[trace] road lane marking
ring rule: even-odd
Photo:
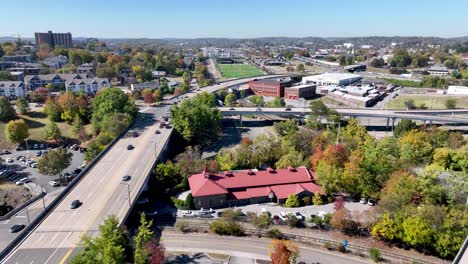
[[[69,234],[62,242],[54,251],[45,262],[44,264],[47,264],[52,258],[58,250],[62,248],[61,246],[62,246],[73,233],[74,232],[69,232]]]

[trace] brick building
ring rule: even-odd
[[[284,100],[285,99],[297,100],[301,98],[308,99],[314,96],[316,92],[316,85],[314,84],[303,84],[305,85],[301,85],[289,87],[285,88],[284,96]]]
[[[281,78],[283,79],[253,80],[249,81],[249,87],[252,92],[256,95],[262,96],[281,97],[285,96],[284,95],[284,89],[292,84],[292,79],[290,78]]]
[[[280,169],[276,170],[270,168],[265,171],[249,170],[232,172],[214,173],[210,173],[205,170],[202,173],[193,175],[189,177],[189,183],[192,194],[194,198],[194,204],[197,209],[202,208],[218,208],[258,203],[263,203],[273,201],[281,204],[285,202],[288,196],[294,193],[300,197],[311,196],[318,192],[322,196],[324,192],[321,187],[315,184],[315,179],[314,172],[305,167],[291,168],[286,169]]]

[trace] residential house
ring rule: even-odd
[[[88,94],[93,94],[100,90],[101,88],[105,87],[109,87],[109,80],[106,78],[86,78],[84,79],[76,79],[68,80],[65,84],[66,90],[68,91],[72,91],[76,92],[83,91]]]
[[[24,97],[26,93],[25,88],[24,82],[20,81],[0,81],[0,96],[4,96],[11,100],[12,100],[16,99],[20,97]]]

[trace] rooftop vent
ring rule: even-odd
[[[276,170],[270,167],[268,167],[267,170],[269,173],[276,173]]]
[[[297,171],[294,167],[290,166],[288,166],[288,170],[291,172],[296,172]]]
[[[249,169],[246,171],[248,175],[255,175],[255,173],[250,169]]]

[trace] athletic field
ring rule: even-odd
[[[248,64],[218,64],[223,76],[226,78],[240,78],[256,76],[263,75],[264,73],[259,69],[256,66]]]

